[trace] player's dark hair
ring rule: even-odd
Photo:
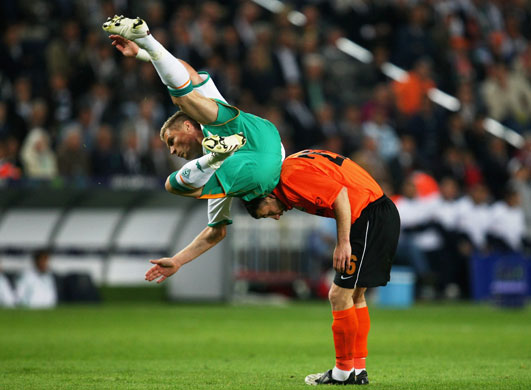
[[[266,197],[257,197],[259,198],[255,198],[250,201],[246,201],[242,199],[242,202],[247,211],[253,218],[258,219],[257,211],[261,203],[265,198]]]

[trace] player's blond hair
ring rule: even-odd
[[[179,130],[181,126],[185,121],[189,121],[193,124],[195,128],[200,129],[200,124],[182,111],[178,111],[168,118],[162,126],[160,130],[160,137],[163,142],[164,140],[164,135],[166,131],[170,129],[174,129]]]

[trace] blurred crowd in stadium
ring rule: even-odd
[[[472,248],[483,250],[493,242],[514,250],[523,250],[522,239],[531,238],[531,43],[531,0],[447,0],[437,1],[301,0],[284,2],[305,15],[304,26],[293,26],[286,12],[273,14],[250,1],[50,1],[2,1],[0,20],[4,26],[0,51],[0,178],[9,185],[39,181],[59,181],[76,185],[111,184],[114,177],[147,176],[163,180],[183,162],[169,156],[159,138],[159,127],[175,110],[152,65],[124,57],[112,47],[100,24],[109,16],[120,14],[145,18],[154,36],[177,57],[209,72],[228,101],[247,111],[267,118],[277,125],[288,153],[310,147],[331,150],[346,155],[367,169],[399,203],[406,231],[402,249],[421,253],[439,258],[435,263],[441,264],[452,253],[465,256]],[[451,227],[437,230],[438,239],[423,238],[430,223],[445,224],[435,217],[438,206],[425,212],[421,186],[415,181],[417,172],[428,173],[441,188],[440,202],[454,202],[458,211]],[[523,135],[524,145],[519,149],[486,132],[483,123],[488,116]],[[343,36],[372,51],[375,60],[362,64],[338,49],[336,42]],[[460,99],[461,108],[454,113],[434,104],[426,94],[434,86]],[[408,70],[407,78],[399,82],[388,79],[380,68],[386,61]],[[469,250],[452,239],[448,232],[468,235]],[[482,222],[495,220],[497,228],[476,232]],[[403,218],[408,212],[423,218]],[[497,235],[497,240],[486,240],[487,234]],[[419,274],[431,274],[420,266]],[[476,216],[463,218],[468,211]],[[461,205],[466,194],[467,207]],[[498,201],[506,208],[501,213]]]

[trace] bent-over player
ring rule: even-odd
[[[392,201],[384,195],[380,187],[368,173],[352,161],[332,152],[320,150],[304,150],[286,158],[283,164],[279,183],[272,194],[243,203],[254,218],[272,218],[278,220],[284,211],[296,208],[308,213],[336,219],[337,228],[337,241],[333,256],[333,266],[337,273],[329,292],[333,318],[332,329],[336,355],[335,367],[325,373],[308,375],[305,380],[310,385],[331,384],[369,384],[365,363],[367,355],[367,341],[370,325],[370,318],[364,294],[367,288],[386,285],[390,278],[390,272],[399,237],[400,221],[398,212]]]

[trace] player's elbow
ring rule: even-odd
[[[170,177],[169,175],[165,183],[165,188],[167,192],[174,193],[174,190],[170,182]]]
[[[212,243],[217,243],[221,241],[225,238],[227,231],[226,226],[227,225],[224,224],[216,226],[212,227],[209,227],[208,230],[207,240]]]

